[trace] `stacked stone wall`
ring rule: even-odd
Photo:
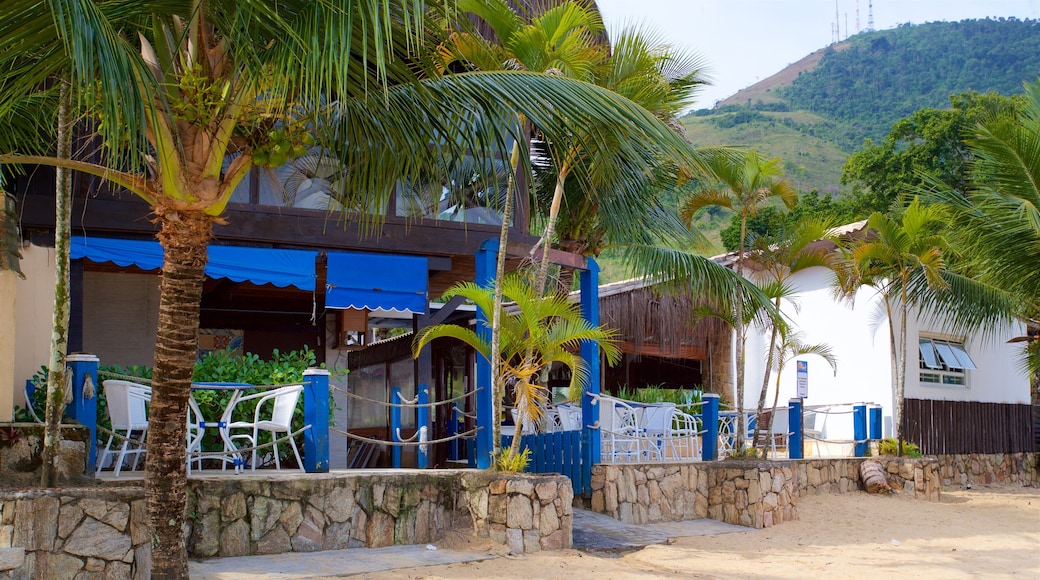
[[[1040,453],[1015,453],[1011,454],[955,454],[934,456],[938,462],[942,486],[964,486],[968,484],[1012,484],[1016,483],[1034,485],[1040,485]]]
[[[35,486],[39,483],[42,461],[44,434],[44,425],[37,423],[2,423],[0,437],[0,488],[15,489]],[[61,428],[61,437],[56,465],[56,473],[59,484],[81,485],[88,481],[85,473],[87,460],[86,455],[86,442],[90,436],[89,430],[83,426],[63,424]]]
[[[529,553],[538,551],[567,549],[572,546],[573,510],[573,492],[570,480],[563,476],[544,476],[536,478],[517,475],[510,476],[504,475],[499,476],[475,473],[462,478],[468,493],[469,511],[472,516],[474,529],[478,535],[508,546],[513,553]]]

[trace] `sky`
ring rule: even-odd
[[[678,48],[695,53],[705,62],[714,85],[701,91],[692,108],[710,108],[717,101],[772,75],[816,50],[831,44],[833,40],[836,4],[841,40],[857,32],[857,6],[859,17],[859,30],[866,30],[868,23],[868,0],[714,0],[596,0],[608,30],[613,31],[635,23],[660,35],[664,41]],[[874,28],[878,30],[893,28],[901,24],[993,17],[1015,17],[1021,19],[1040,19],[1040,0],[872,0]]]

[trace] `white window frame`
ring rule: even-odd
[[[919,382],[924,386],[969,387],[967,371],[978,369],[965,348],[965,341],[921,335],[919,339]]]

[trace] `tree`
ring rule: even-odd
[[[510,456],[517,456],[523,423],[528,418],[538,421],[545,402],[545,391],[538,383],[538,375],[557,361],[571,370],[570,397],[577,400],[581,397],[582,387],[588,376],[588,366],[576,353],[582,341],[597,341],[608,361],[613,365],[621,358],[615,330],[593,326],[584,319],[578,305],[568,301],[566,296],[555,294],[542,297],[516,273],[505,276],[502,281],[502,293],[512,304],[509,314],[501,319],[501,342],[497,352],[472,329],[452,324],[435,325],[420,330],[413,342],[413,353],[417,357],[421,349],[437,338],[454,338],[467,344],[487,360],[498,359],[504,384],[512,384],[518,413],[517,428],[512,443]],[[455,285],[444,297],[461,296],[488,312],[492,308],[495,290],[470,283]]]
[[[775,417],[779,399],[781,374],[789,362],[800,356],[813,355],[822,357],[831,367],[833,372],[836,373],[837,367],[837,360],[830,346],[826,343],[812,344],[807,344],[802,341],[801,333],[792,331],[783,336],[778,343],[771,343],[769,358],[772,364],[767,369],[774,370],[776,374],[776,380],[773,400],[771,410],[771,416]],[[762,430],[763,416],[760,408],[753,441],[759,442]],[[772,424],[771,421],[762,440],[763,444],[772,440],[773,436]],[[765,382],[768,382],[769,373],[767,370]],[[765,457],[765,447],[763,447],[763,457]]]
[[[747,223],[767,201],[777,197],[789,209],[797,203],[797,193],[789,183],[780,177],[780,159],[764,159],[754,152],[749,152],[737,159],[718,158],[712,165],[712,174],[718,178],[719,183],[694,192],[680,201],[680,214],[689,226],[696,212],[702,207],[717,206],[729,209],[739,215],[741,220],[740,239],[735,262],[737,275],[743,276],[744,255],[747,242]],[[744,383],[744,316],[740,315],[745,310],[739,294],[735,298],[732,320],[737,339],[734,355],[736,362],[736,399],[735,404],[738,414],[737,449],[743,449],[747,430],[743,413]]]
[[[253,165],[273,167],[306,153],[314,137],[348,170],[343,172],[337,199],[346,207],[372,207],[388,197],[398,179],[413,179],[439,171],[468,152],[503,150],[507,135],[517,139],[517,113],[552,140],[575,139],[593,148],[618,141],[607,137],[628,132],[646,135],[646,142],[622,144],[621,154],[647,157],[647,149],[678,162],[689,157],[689,148],[665,126],[634,104],[602,89],[549,76],[517,72],[437,75],[430,62],[435,38],[425,24],[433,12],[452,8],[439,3],[378,0],[328,2],[289,0],[273,4],[260,0],[153,0],[129,4],[113,2],[9,0],[0,10],[0,119],[9,114],[15,102],[42,89],[51,75],[67,70],[74,90],[93,112],[99,139],[106,148],[101,163],[16,154],[18,143],[0,153],[0,163],[59,165],[102,178],[150,203],[165,254],[160,292],[147,468],[148,519],[154,535],[153,576],[187,577],[187,563],[183,540],[185,493],[185,417],[196,347],[200,298],[213,222],[220,220],[231,194]],[[356,214],[364,224],[378,223],[380,215]]]
[[[756,272],[755,278],[765,294],[771,297],[778,311],[781,307],[781,301],[792,297],[794,290],[789,284],[793,276],[802,271],[815,267],[831,268],[833,260],[834,243],[829,240],[831,225],[826,219],[808,218],[801,221],[792,229],[782,235],[755,239],[748,261]],[[780,358],[792,348],[802,348],[802,344],[794,338],[789,339],[778,325],[770,323],[770,335],[766,365],[756,411],[757,417],[753,443],[761,442],[760,435],[763,429],[763,418],[771,370],[777,366],[777,382],[785,361]],[[782,345],[776,344],[779,337]],[[799,306],[792,302],[795,309]]]

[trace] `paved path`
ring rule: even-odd
[[[495,558],[496,554],[445,549],[430,550],[424,544],[367,549],[362,548],[308,553],[292,553],[273,555],[207,559],[190,562],[190,575],[193,580],[251,580],[257,578],[287,580],[300,580],[348,576],[394,569],[468,562]],[[574,509],[573,548],[593,553],[616,553],[637,550],[651,544],[663,544],[674,538],[755,531],[751,529],[707,519],[679,522],[639,525],[627,524],[604,515],[580,509]]]
[[[636,550],[652,544],[663,544],[674,538],[707,535],[713,535],[755,531],[750,528],[724,523],[709,519],[701,519],[689,521],[638,525],[628,524],[605,515],[581,509],[574,509],[573,548],[589,552],[620,552]]]
[[[488,553],[455,551],[446,549],[429,550],[425,545],[404,545],[382,548],[363,548],[305,553],[290,553],[274,555],[219,558],[191,561],[189,565],[190,577],[194,580],[251,580],[259,578],[285,580],[299,580],[347,576],[401,568],[458,563],[491,559],[496,555]]]

